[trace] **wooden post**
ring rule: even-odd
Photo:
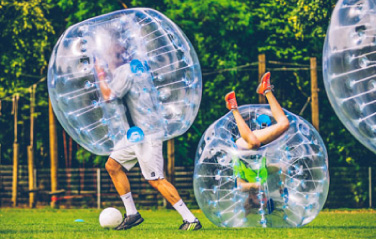
[[[18,143],[14,143],[13,146],[13,173],[12,192],[12,203],[13,207],[17,206],[17,202],[18,184],[18,169],[19,161],[18,163],[19,151],[19,147]]]
[[[167,177],[168,179],[171,184],[174,184],[175,162],[175,154],[174,139],[171,139],[167,141]],[[167,202],[164,197],[163,202],[163,206],[168,209],[172,209],[172,205]]]
[[[12,203],[13,207],[17,206],[17,202],[18,184],[18,175],[19,155],[19,147],[17,138],[18,132],[18,104],[19,96],[20,95],[16,94],[13,97],[13,104],[12,113],[14,116],[14,134],[13,155],[13,163],[12,192]]]
[[[167,143],[167,153],[168,159],[167,170],[167,174],[169,178],[170,183],[173,184],[174,184],[175,163],[175,154],[174,139],[169,139]]]
[[[260,84],[261,77],[265,74],[266,70],[266,59],[265,54],[262,54],[258,55],[258,63],[259,61],[258,70],[258,81]],[[261,104],[265,104],[266,102],[266,100],[264,96],[263,95],[259,95],[259,103]]]
[[[51,190],[52,194],[51,201],[51,206],[52,208],[56,208],[57,195],[53,194],[53,193],[57,191],[58,186],[57,173],[58,166],[57,147],[57,141],[56,124],[56,120],[53,111],[50,99],[49,100],[49,131],[50,153],[50,161],[51,173],[50,171],[51,177]]]
[[[29,207],[33,208],[34,206],[35,208],[35,192],[33,192],[35,183],[34,180],[34,146],[33,148],[34,142],[34,114],[35,100],[35,96],[36,84],[34,84],[30,89],[30,144],[27,148],[28,162],[28,170],[29,186],[29,190],[32,192],[29,192]]]
[[[101,207],[101,172],[100,168],[97,168],[97,208],[100,209]]]
[[[318,91],[319,91],[317,83],[317,66],[316,59],[317,58],[313,57],[311,58],[310,59],[310,63],[311,83],[311,100],[312,122],[313,126],[315,127],[318,132],[319,130],[319,110]]]
[[[372,182],[372,169],[370,166],[368,171],[369,177],[369,208],[372,208],[372,185],[373,187]]]

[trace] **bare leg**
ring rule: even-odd
[[[252,131],[246,123],[240,113],[237,109],[232,110],[241,138],[237,140],[236,144],[242,148],[251,149],[256,149],[260,147],[261,143],[266,144],[271,142],[277,138],[286,131],[289,127],[289,122],[283,110],[279,104],[275,97],[271,91],[266,93],[266,94],[271,110],[273,116],[277,122],[276,124],[270,126],[263,129],[259,130]]]
[[[154,188],[159,191],[166,200],[173,205],[175,204],[181,199],[175,187],[169,182],[165,179],[158,179],[156,180],[150,180],[148,181],[150,185]]]
[[[260,141],[264,144],[270,143],[284,133],[289,127],[289,122],[283,110],[275,97],[271,91],[270,91],[266,93],[266,94],[271,110],[273,116],[277,122],[277,123],[273,125],[260,130],[256,130],[253,132]]]
[[[130,184],[125,172],[124,173],[123,168],[118,162],[111,158],[108,158],[108,159],[105,166],[114,184],[117,191],[120,196],[126,194],[131,191],[130,190]]]
[[[241,139],[237,140],[237,144],[242,148],[251,149],[256,149],[260,147],[261,143],[259,139],[252,131],[246,123],[240,113],[238,109],[231,110],[233,114],[238,127],[239,132],[241,136]]]
[[[169,182],[165,179],[158,179],[156,180],[149,180],[150,185],[152,186],[159,191],[166,200],[176,209],[178,213],[182,216],[183,220],[191,223],[196,221],[197,219],[196,218],[188,208],[180,197],[175,187]]]

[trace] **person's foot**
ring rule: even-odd
[[[183,220],[183,224],[179,227],[179,230],[185,230],[189,231],[194,230],[198,230],[202,228],[202,226],[198,219],[196,218],[194,222],[189,222],[185,220]]]
[[[273,199],[269,199],[267,202],[266,207],[268,215],[269,214],[271,214],[274,210],[275,208]]]
[[[261,81],[257,88],[256,92],[259,94],[265,95],[265,94],[273,89],[273,87],[270,83],[270,72],[267,72],[262,76]]]
[[[284,200],[285,203],[287,203],[289,199],[289,193],[287,188],[284,188],[281,194],[281,196]]]
[[[231,110],[232,109],[237,109],[238,107],[236,99],[235,93],[236,92],[232,91],[227,94],[226,94],[225,98],[226,104],[227,109]]]
[[[144,220],[138,212],[136,214],[127,216],[125,213],[124,218],[121,224],[114,229],[116,230],[126,230],[138,225],[142,223]]]

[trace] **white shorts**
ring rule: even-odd
[[[143,175],[146,180],[164,179],[163,169],[163,165],[164,161],[162,151],[163,145],[162,141],[158,141],[147,139],[143,143],[130,146],[126,148],[112,152],[109,157],[116,161],[129,171],[138,161]]]

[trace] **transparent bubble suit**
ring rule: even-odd
[[[332,15],[330,24],[324,46],[323,57],[323,72],[325,88],[329,99],[334,110],[342,122],[346,127],[362,144],[375,153],[376,153],[376,67],[376,30],[374,23],[376,20],[376,2],[367,0],[358,1],[350,0],[340,0],[337,3]]]
[[[190,127],[196,117],[201,99],[202,85],[201,71],[198,59],[194,49],[185,35],[178,26],[161,13],[151,9],[136,8],[113,12],[86,20],[70,27],[60,38],[55,46],[50,60],[48,74],[48,88],[51,101],[54,111],[60,123],[73,139],[86,149],[98,155],[107,155],[116,150],[141,142],[147,138],[159,140],[167,140],[182,134]],[[101,85],[103,81],[112,91],[110,98],[106,99],[101,90]],[[129,117],[131,117],[136,127],[130,128],[129,123]],[[101,82],[99,74],[105,75],[105,79]],[[98,73],[97,68],[103,69],[103,73]],[[130,116],[126,116],[128,110]]]
[[[324,144],[320,136],[313,126],[305,120],[285,110],[287,116],[290,122],[290,127],[286,132],[274,141],[255,150],[239,150],[234,142],[241,137],[231,111],[208,127],[201,139],[196,154],[194,176],[194,191],[196,199],[200,207],[210,221],[221,227],[300,227],[312,221],[322,209],[327,197],[329,185],[329,178],[327,152]],[[235,181],[238,176],[235,172],[235,166],[238,161],[242,162],[248,167],[254,169],[257,174],[256,181],[260,185],[256,191],[243,191]],[[241,114],[252,130],[261,129],[256,119],[260,115],[269,115],[273,125],[275,121],[268,105],[246,105],[239,108]],[[262,181],[259,170],[264,157],[266,161],[267,176]]]

